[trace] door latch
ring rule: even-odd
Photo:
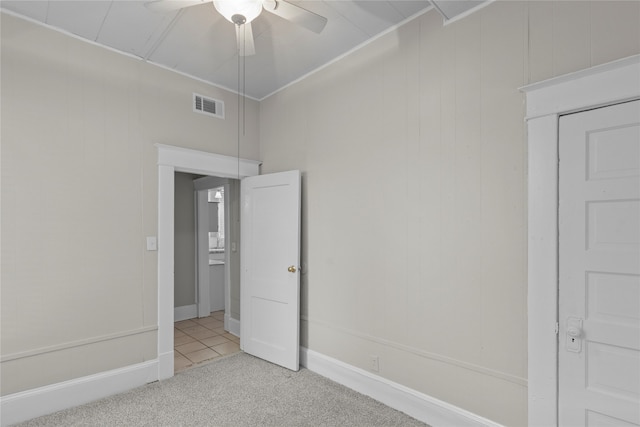
[[[582,349],[583,333],[582,327],[583,323],[583,319],[572,317],[568,317],[566,324],[566,340],[565,347],[567,351],[579,353]]]

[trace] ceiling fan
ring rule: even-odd
[[[235,24],[237,44],[241,56],[255,55],[255,49],[251,23],[261,13],[263,9],[319,34],[324,28],[327,22],[326,18],[292,3],[282,0],[161,0],[152,0],[144,4],[150,10],[160,12],[167,12],[211,2],[217,11],[229,21]]]

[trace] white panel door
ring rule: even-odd
[[[299,170],[244,178],[241,184],[241,198],[242,202],[241,223],[241,348],[248,353],[295,371],[299,370],[299,295],[300,275],[299,271],[300,247],[300,208],[301,180]]]
[[[559,256],[559,426],[640,426],[640,100],[565,116],[560,119]]]

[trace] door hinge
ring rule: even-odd
[[[555,334],[558,335],[559,333],[559,322],[556,322],[555,325]]]

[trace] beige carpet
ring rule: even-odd
[[[238,353],[217,360],[206,365],[179,373],[171,379],[150,384],[125,393],[22,423],[22,426],[313,426],[424,426],[426,425],[400,412],[305,369],[293,372],[243,353]]]

